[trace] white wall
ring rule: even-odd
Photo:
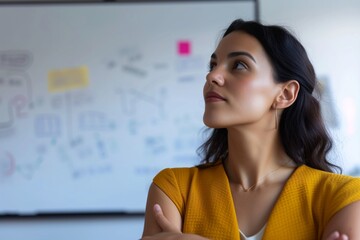
[[[360,81],[360,0],[260,0],[260,18],[266,23],[287,25],[295,31],[306,48],[319,76],[326,76],[330,81],[330,86],[336,100],[336,110],[340,117],[340,123],[338,127],[334,127],[333,132],[340,141],[337,148],[342,160],[341,164],[345,170],[351,165],[359,164],[360,155],[358,146],[359,140],[356,136],[360,136],[359,127],[355,125],[359,120],[359,108],[356,103],[360,101],[359,97]],[[0,239],[13,240],[41,240],[45,239],[60,240],[85,239],[92,240],[105,239],[110,240],[115,239],[128,240],[140,238],[144,220],[140,217],[117,219],[113,218],[77,219],[53,219],[0,221]]]
[[[337,162],[343,169],[345,173],[352,173],[354,166],[360,167],[360,148],[358,147],[360,142],[360,103],[360,26],[360,1],[356,0],[303,0],[299,1],[295,0],[264,0],[259,3],[261,8],[260,12],[261,19],[264,23],[288,26],[298,37],[305,47],[318,75],[319,79],[323,79],[327,80],[327,86],[332,95],[332,99],[326,99],[326,107],[332,104],[334,111],[324,115],[329,118],[337,118],[339,124],[329,126],[331,132],[334,136],[335,147],[333,153],[333,160]]]

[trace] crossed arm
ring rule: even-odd
[[[168,198],[166,194],[159,189],[156,185],[152,184],[149,190],[148,199],[146,209],[144,230],[142,240],[179,240],[183,239],[192,240],[205,240],[208,238],[193,234],[186,234],[182,233],[182,220],[177,208],[172,201]],[[360,240],[360,200],[347,206],[337,213],[329,222],[324,231],[322,240]]]
[[[144,229],[143,234],[142,240],[180,240],[184,239],[189,240],[204,240],[208,239],[198,235],[192,234],[185,234],[181,232],[182,226],[182,221],[181,216],[177,208],[173,202],[167,196],[163,191],[159,189],[156,185],[152,184],[149,190],[147,203],[146,208]]]

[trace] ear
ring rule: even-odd
[[[284,109],[290,106],[296,101],[300,87],[298,81],[294,80],[290,80],[282,84],[280,92],[277,96],[275,100],[273,106],[279,109]]]

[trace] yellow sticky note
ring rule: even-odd
[[[70,68],[56,70],[52,70],[48,72],[48,91],[51,92],[57,92],[66,91],[74,89],[84,88],[88,86],[89,84],[89,76],[88,69],[85,65],[80,67]]]

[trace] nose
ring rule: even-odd
[[[222,71],[219,70],[221,69],[214,69],[208,73],[206,77],[207,83],[213,85],[217,85],[221,86],[224,85],[225,80],[224,79],[224,75]]]

